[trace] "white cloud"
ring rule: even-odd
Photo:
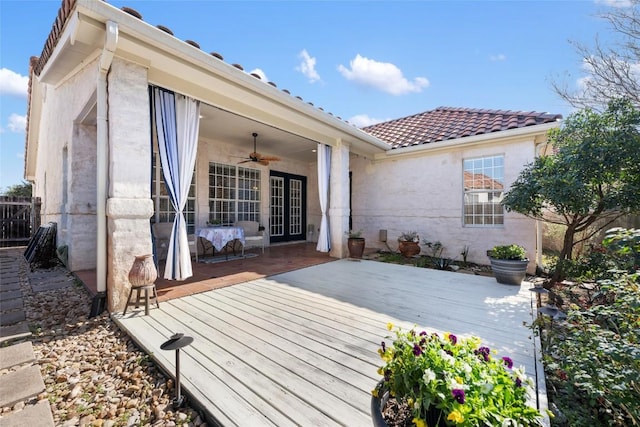
[[[26,126],[26,116],[21,116],[17,114],[13,113],[9,117],[7,126],[10,131],[16,133],[24,133]]]
[[[378,119],[370,117],[365,114],[359,114],[348,119],[347,121],[352,124],[360,128],[373,125],[379,123],[390,120],[391,119]]]
[[[310,83],[314,83],[321,80],[321,79],[318,73],[315,69],[316,63],[316,58],[310,56],[306,49],[303,49],[298,56],[301,60],[300,64],[294,69],[300,72],[307,77]]]
[[[268,78],[264,72],[264,71],[258,68],[255,69],[249,72],[249,74],[256,74],[260,76],[261,80],[265,82],[269,82]]]
[[[24,97],[27,97],[28,89],[28,76],[23,76],[13,71],[6,68],[0,68],[0,95],[12,95]]]
[[[607,6],[620,8],[631,7],[633,6],[633,2],[630,0],[595,0],[595,3],[604,4]]]
[[[493,61],[504,61],[508,58],[504,54],[500,53],[501,54],[491,55],[489,57],[492,62]]]
[[[340,64],[338,67],[339,72],[347,79],[362,85],[372,87],[387,93],[394,95],[401,95],[415,92],[419,93],[425,88],[429,86],[429,81],[423,77],[417,77],[410,81],[405,78],[401,70],[395,64],[375,61],[357,54],[355,58],[350,62],[350,69]]]

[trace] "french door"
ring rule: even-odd
[[[270,243],[282,242],[304,240],[306,239],[306,177],[275,171],[270,171],[270,223],[269,227]]]

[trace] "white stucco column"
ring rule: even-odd
[[[346,237],[344,233],[348,231],[349,217],[349,145],[338,139],[337,145],[332,147],[331,156],[329,217],[331,240],[331,246],[330,255],[333,257],[342,258],[346,256]]]
[[[147,71],[144,67],[115,58],[113,62],[108,81],[109,106],[108,115],[109,147],[108,160],[109,164],[108,193],[106,210],[107,218],[107,291],[109,312],[123,310],[130,287],[128,273],[136,256],[152,253],[152,246],[149,219],[153,214],[153,203],[150,197],[151,157],[149,101]]]

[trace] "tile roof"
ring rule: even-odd
[[[563,115],[546,113],[463,108],[439,107],[433,110],[365,127],[362,130],[390,145],[392,149],[431,143],[519,128],[554,122],[561,119]]]

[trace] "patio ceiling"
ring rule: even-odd
[[[235,146],[248,154],[253,152],[253,132],[258,133],[257,142],[257,150],[260,154],[285,158],[307,163],[316,161],[316,153],[311,150],[316,150],[317,142],[293,134],[274,127],[230,112],[207,104],[202,102],[201,106],[200,135],[201,139],[213,141],[221,141]]]

